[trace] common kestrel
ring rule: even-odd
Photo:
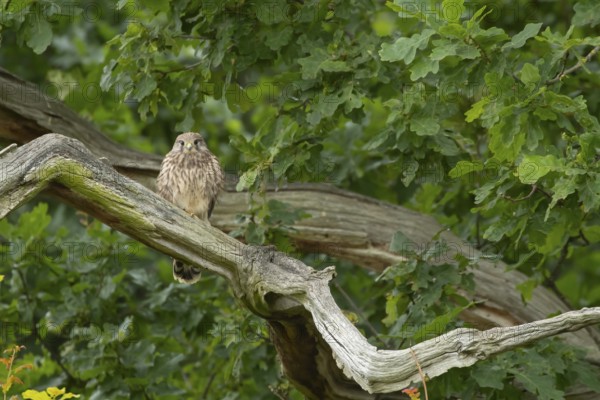
[[[219,193],[223,187],[224,175],[217,157],[213,155],[207,147],[203,138],[199,133],[187,132],[178,136],[171,151],[167,154],[162,163],[160,172],[157,179],[158,194],[190,214],[200,219],[208,221]],[[179,282],[191,284],[196,282],[200,279],[201,271],[196,267],[186,264],[173,258],[173,278]]]

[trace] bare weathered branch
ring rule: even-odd
[[[246,246],[206,223],[192,218],[141,185],[119,174],[112,168],[94,157],[79,141],[55,134],[48,134],[5,155],[1,160],[7,173],[0,175],[0,218],[45,189],[137,240],[167,254],[212,271],[228,280],[236,296],[255,314],[269,321],[274,342],[290,379],[310,398],[352,399],[375,398],[369,394],[397,392],[420,379],[413,352],[425,374],[431,377],[439,376],[452,368],[469,366],[490,356],[546,337],[600,323],[600,307],[568,312],[555,317],[517,326],[480,331],[473,329],[459,329],[403,350],[382,350],[370,345],[334,302],[328,284],[334,273],[333,266],[317,271],[286,255],[269,249]]]
[[[292,185],[267,193],[266,200],[276,199],[307,211],[312,217],[297,222],[288,235],[300,251],[328,254],[378,271],[403,259],[400,255],[388,251],[389,243],[394,233],[400,229],[418,247],[427,246],[435,234],[444,229],[433,218],[407,209],[326,185]],[[49,132],[59,132],[81,141],[96,157],[105,157],[116,170],[153,190],[162,157],[129,150],[111,141],[96,128],[57,100],[47,97],[34,86],[0,68],[0,138],[7,143],[26,143]],[[451,248],[449,252],[440,256],[440,262],[452,262],[456,253],[479,259],[475,277],[475,299],[479,302],[460,316],[481,329],[497,326],[509,326],[541,319],[570,309],[555,294],[543,287],[537,287],[528,303],[524,305],[517,287],[528,278],[517,270],[507,270],[505,263],[492,258],[499,256],[493,251],[481,252],[476,245],[465,242],[446,230],[441,236]],[[246,193],[227,192],[221,196],[211,221],[214,226],[227,232],[241,227],[235,216],[247,212],[248,197]],[[589,349],[589,357],[600,364],[600,337],[596,328],[588,328],[565,336],[566,340]],[[354,210],[361,210],[359,216]]]
[[[158,172],[162,158],[156,155],[139,152],[120,145],[111,140],[101,133],[90,121],[86,120],[57,100],[46,96],[40,88],[33,84],[22,80],[0,67],[0,138],[7,142],[22,144],[28,142],[49,132],[59,132],[63,135],[81,140],[96,157],[104,157],[120,172],[148,186],[153,187],[155,178]]]

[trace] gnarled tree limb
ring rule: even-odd
[[[55,134],[48,134],[6,154],[0,159],[6,172],[0,176],[0,218],[45,189],[54,193],[109,225],[158,250],[192,264],[206,268],[226,278],[233,288],[235,295],[254,313],[266,319],[272,328],[273,339],[290,379],[310,398],[352,399],[375,398],[369,394],[395,392],[420,379],[411,350],[380,350],[369,344],[335,304],[327,284],[334,274],[333,267],[317,271],[286,255],[269,249],[246,246],[210,225],[192,218],[141,185],[119,174],[111,167],[97,160],[79,141]],[[428,377],[438,376],[452,368],[469,366],[494,354],[547,337],[600,323],[600,307],[564,313],[555,317],[517,326],[480,331],[473,329],[457,329],[437,338],[417,344],[411,348]]]
[[[146,185],[154,187],[154,179],[158,172],[162,158],[156,155],[139,152],[120,145],[111,140],[100,132],[91,122],[83,118],[59,101],[49,97],[41,91],[34,84],[22,80],[0,67],[0,137],[6,142],[26,143],[46,133],[53,132],[59,132],[63,135],[81,140],[97,158],[103,157],[120,172]]]
[[[402,259],[400,255],[388,251],[389,242],[396,231],[400,230],[418,246],[425,246],[435,234],[443,229],[433,218],[387,203],[324,185],[293,185],[267,193],[266,200],[276,199],[307,211],[312,217],[297,222],[289,235],[300,250],[327,254],[351,261],[361,266],[379,270]],[[34,86],[0,68],[0,138],[6,142],[24,144],[49,132],[58,132],[81,141],[98,158],[103,157],[121,173],[154,190],[154,181],[160,166],[161,157],[123,148],[106,137],[96,128],[60,102],[44,95]],[[456,251],[466,256],[479,258],[478,268],[475,272],[475,296],[479,303],[460,316],[478,327],[509,326],[538,320],[569,309],[554,293],[542,287],[536,288],[529,302],[524,304],[516,287],[528,278],[516,270],[508,270],[502,261],[492,262],[473,245],[465,242],[448,231],[441,235],[453,251],[443,255],[442,262],[451,262]],[[246,193],[226,192],[220,198],[211,221],[213,225],[227,232],[240,227],[235,215],[246,212],[248,201]],[[600,364],[600,336],[594,327],[563,336],[570,342],[588,348],[590,359]]]
[[[268,192],[265,200],[278,200],[307,212],[312,217],[296,222],[288,234],[301,251],[324,253],[346,259],[363,266],[379,271],[402,260],[402,256],[388,250],[389,244],[394,233],[399,230],[412,241],[410,250],[425,249],[432,241],[433,236],[444,228],[432,218],[404,208],[346,191],[323,185],[299,185]],[[509,326],[542,319],[552,314],[568,311],[568,307],[555,295],[544,287],[535,288],[531,301],[524,305],[517,287],[528,278],[516,270],[507,271],[507,265],[497,259],[497,254],[477,250],[475,246],[460,239],[449,231],[445,230],[439,236],[448,244],[448,252],[437,255],[439,263],[454,262],[457,252],[466,257],[478,259],[477,268],[473,272],[476,285],[474,298],[482,303],[465,311],[461,316],[479,328],[484,329],[496,326]],[[227,232],[241,227],[235,216],[245,212],[248,194],[229,192],[220,200],[211,221],[213,225]],[[594,328],[563,336],[572,343],[588,347],[591,360],[598,363],[600,359],[598,334]]]

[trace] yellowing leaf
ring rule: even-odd
[[[60,399],[60,400],[64,400],[72,398],[78,398],[81,396],[76,394],[75,394],[68,392],[69,393],[65,393]]]
[[[50,387],[46,389],[47,392],[50,396],[55,397],[59,395],[63,394],[67,391],[66,390],[65,388],[60,389],[56,387]]]
[[[57,396],[62,395],[59,400],[64,400],[72,398],[78,398],[81,396],[68,392],[66,392],[66,388],[60,389],[56,387],[47,388],[45,392],[39,392],[35,390],[28,390],[22,393],[23,399],[26,400],[54,400],[58,398]]]
[[[473,105],[467,112],[465,112],[466,119],[464,120],[467,122],[472,122],[476,119],[480,117],[484,110],[485,105],[489,104],[489,99],[486,97],[479,101],[474,104]]]
[[[24,400],[52,400],[52,398],[45,392],[39,392],[35,390],[28,390],[22,393],[22,395]]]

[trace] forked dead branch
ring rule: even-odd
[[[360,266],[380,271],[387,266],[397,263],[402,257],[388,250],[393,234],[400,229],[417,246],[427,246],[435,234],[443,229],[433,218],[395,205],[322,184],[300,184],[266,192],[266,200],[278,200],[310,213],[311,217],[296,222],[289,234],[295,246],[302,251],[326,254],[350,261]],[[49,132],[56,132],[81,141],[92,154],[113,167],[120,173],[119,180],[124,174],[153,191],[162,157],[138,152],[119,145],[109,139],[92,124],[55,99],[48,97],[34,86],[0,68],[0,86],[4,90],[0,100],[0,137],[9,143],[24,144]],[[478,268],[473,271],[476,285],[473,297],[478,304],[462,313],[461,317],[481,329],[499,326],[512,326],[541,319],[569,309],[556,294],[543,287],[536,288],[528,302],[524,304],[517,288],[529,279],[516,269],[507,269],[503,261],[490,259],[489,254],[495,255],[493,250],[486,254],[446,230],[441,236],[452,250],[444,255],[444,261],[452,261],[456,252],[468,257],[478,258]],[[236,216],[247,211],[248,194],[231,191],[221,195],[210,223],[226,232],[240,228]],[[596,329],[589,328],[565,335],[564,339],[579,346],[586,347],[590,358],[600,364],[600,335]],[[7,168],[0,162],[0,174]],[[355,210],[362,210],[358,218]]]
[[[140,184],[121,175],[110,166],[100,161],[78,140],[55,134],[46,134],[0,157],[4,172],[0,177],[0,218],[42,192],[46,191],[135,239],[164,253],[195,265],[204,267],[228,280],[237,298],[252,312],[269,321],[274,342],[289,377],[309,398],[327,398],[342,399],[375,398],[372,394],[396,392],[421,379],[412,352],[416,355],[424,373],[430,377],[439,376],[452,368],[469,366],[492,355],[548,337],[600,323],[600,307],[566,312],[555,317],[519,325],[482,331],[474,329],[458,329],[403,350],[378,349],[370,344],[344,315],[332,297],[328,285],[334,274],[332,266],[318,271],[293,258],[268,248],[258,248],[244,245],[212,226],[193,219]]]

